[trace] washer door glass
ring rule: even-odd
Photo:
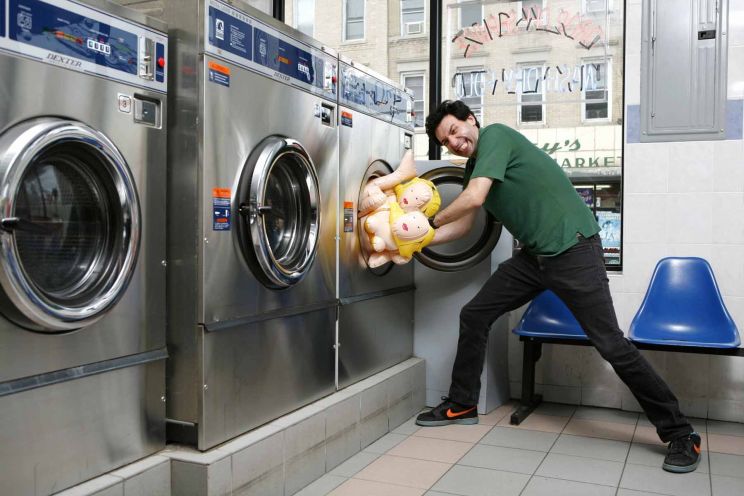
[[[315,168],[309,155],[299,142],[288,138],[272,136],[263,140],[250,156],[242,172],[237,197],[237,210],[240,215],[237,232],[242,253],[253,273],[265,286],[276,289],[287,288],[301,281],[310,269],[316,255],[319,227],[319,186]]]
[[[446,272],[453,272],[467,269],[476,265],[488,257],[498,242],[502,227],[501,223],[484,209],[480,209],[476,217],[473,228],[463,237],[449,243],[425,248],[419,253],[415,253],[414,257],[424,265],[433,269]],[[460,167],[448,166],[431,170],[419,176],[433,182],[438,188],[442,201],[440,211],[447,206],[462,192],[464,175],[464,169]]]
[[[6,297],[2,304],[4,314],[21,325],[35,330],[52,332],[76,329],[93,323],[119,300],[130,280],[136,260],[139,241],[139,208],[132,179],[123,157],[106,137],[80,123],[50,119],[30,121],[8,131],[0,139],[0,166],[4,179],[2,187],[2,249],[0,261],[4,269],[0,279]]]

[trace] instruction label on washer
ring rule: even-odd
[[[231,190],[228,188],[212,188],[213,212],[213,230],[218,231],[226,231],[230,230],[231,207],[230,209]]]
[[[350,233],[354,231],[354,206],[353,202],[345,201],[344,204],[344,212],[343,217],[344,227],[343,231]]]
[[[346,111],[342,111],[341,116],[341,124],[345,126],[352,127],[353,127],[353,116],[351,112]]]
[[[210,61],[208,64],[209,74],[209,81],[218,84],[228,87],[230,86],[230,68],[214,62]]]

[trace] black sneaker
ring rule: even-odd
[[[676,439],[670,442],[668,448],[668,452],[664,460],[663,469],[670,472],[679,473],[685,473],[694,471],[697,467],[700,461],[701,445],[701,438],[698,433],[694,432],[693,433]]]
[[[477,424],[479,420],[476,406],[467,406],[452,402],[448,397],[442,397],[443,402],[428,412],[423,413],[418,416],[416,420],[416,424],[422,426],[441,426],[451,424]]]

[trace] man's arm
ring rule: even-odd
[[[481,207],[485,201],[494,180],[487,177],[477,177],[470,180],[465,190],[446,208],[438,213],[434,219],[434,226],[438,228],[451,223],[471,214],[474,215],[477,209]]]
[[[477,212],[473,211],[457,220],[436,229],[434,237],[429,245],[436,245],[446,243],[461,238],[470,231],[473,225]]]

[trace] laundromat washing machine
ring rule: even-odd
[[[340,163],[339,167],[340,229],[339,257],[338,384],[342,388],[410,357],[413,352],[414,286],[413,263],[402,265],[389,264],[373,269],[368,266],[369,248],[362,242],[367,235],[358,217],[359,198],[368,181],[389,173],[395,169],[406,151],[412,148],[414,130],[412,120],[413,96],[399,85],[341,55],[339,62],[340,87],[339,92],[339,143]],[[383,316],[384,322],[378,321],[375,316]]]
[[[165,62],[168,45],[164,24],[105,1],[87,5],[65,0],[3,0],[0,18],[0,456],[0,494],[51,494],[163,449],[165,442],[165,262],[166,88]]]
[[[168,437],[205,450],[334,391],[336,299],[336,249],[338,149],[336,116],[337,54],[298,32],[239,1],[224,3],[218,0],[176,1],[166,4],[165,17],[171,29],[176,71],[171,73],[173,93],[169,183],[169,318]]]

